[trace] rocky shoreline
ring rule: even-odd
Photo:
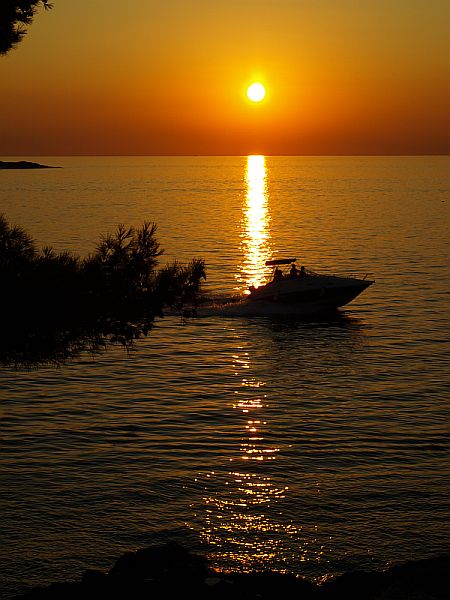
[[[381,572],[370,572],[358,571],[347,573],[320,585],[299,577],[274,573],[256,573],[246,574],[217,572],[210,569],[205,557],[191,553],[174,542],[163,546],[153,547],[122,555],[108,573],[90,569],[83,573],[81,581],[76,583],[55,583],[45,588],[36,588],[16,597],[15,600],[83,600],[90,597],[112,600],[135,600],[192,597],[198,600],[295,600],[448,600],[450,596],[450,556],[408,562]]]
[[[0,161],[0,169],[43,169],[62,168],[53,166],[45,165],[28,161]]]

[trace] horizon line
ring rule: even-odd
[[[21,154],[1,155],[0,160],[6,159],[23,157],[27,158],[32,157],[156,157],[162,157],[166,158],[173,157],[243,157],[254,156],[277,157],[303,157],[305,158],[314,157],[326,158],[337,157],[349,158],[360,157],[441,157],[450,156],[450,153],[393,153],[379,154],[375,153],[371,154],[280,154],[260,153],[235,154],[145,154],[141,153],[135,154],[104,154],[86,153],[62,154],[58,153],[54,154]]]

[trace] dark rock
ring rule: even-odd
[[[152,547],[131,553],[127,553],[118,559],[110,572],[110,577],[131,580],[151,580],[155,581],[181,579],[202,581],[211,574],[204,557],[190,553],[177,543],[172,542],[160,547]]]
[[[276,600],[280,599],[287,600],[312,600],[318,598],[317,593],[318,589],[316,585],[302,578],[292,575],[276,573],[250,573],[246,574],[234,574],[226,576],[224,584],[219,586],[217,591],[222,590],[222,595],[216,593],[210,597],[225,599],[231,598],[235,600]]]
[[[334,600],[359,600],[363,598],[367,600],[448,600],[450,596],[450,556],[442,556],[437,558],[414,561],[392,567],[382,573],[356,572],[347,573],[325,584],[322,588],[323,598]]]
[[[18,597],[22,600],[80,600],[83,598],[80,594],[81,589],[79,585],[75,583],[53,583],[45,588],[36,588]]]
[[[113,600],[165,600],[172,596],[178,598],[193,597],[197,600],[406,600],[448,600],[450,596],[450,556],[426,560],[416,561],[393,567],[384,572],[355,572],[342,575],[320,587],[300,577],[273,573],[228,574],[215,572],[209,569],[205,558],[191,553],[176,543],[170,543],[160,547],[153,547],[122,555],[108,574],[93,569],[85,572],[80,583],[53,584],[46,588],[37,588],[19,596],[20,600],[83,600],[90,598]]]
[[[324,598],[336,600],[368,600],[381,591],[385,585],[385,573],[372,572],[354,571],[355,572],[346,573],[324,584],[321,589]]]
[[[450,556],[444,556],[431,559],[417,561],[413,561],[393,567],[387,571],[387,587],[385,596],[380,596],[380,598],[389,597],[399,599],[412,600],[418,598],[423,598],[427,600],[448,600],[450,597]]]
[[[104,584],[107,577],[106,573],[96,570],[91,570],[89,569],[84,572],[82,576],[81,583],[82,585],[91,586],[100,586]]]

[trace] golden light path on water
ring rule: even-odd
[[[248,155],[245,175],[246,193],[243,209],[241,236],[241,250],[243,258],[243,262],[240,266],[237,277],[240,286],[246,293],[251,285],[257,287],[265,281],[266,273],[265,261],[270,257],[271,250],[270,245],[270,217],[268,205],[267,175],[264,155]]]
[[[229,454],[222,457],[223,468],[205,473],[199,473],[195,483],[201,486],[202,500],[201,506],[193,506],[200,537],[211,547],[210,564],[222,571],[229,569],[244,572],[259,570],[285,571],[284,565],[292,564],[293,554],[296,561],[320,560],[322,550],[317,540],[315,527],[295,524],[287,513],[289,501],[289,488],[283,476],[278,476],[276,482],[270,474],[274,470],[268,467],[281,458],[284,448],[276,442],[276,433],[270,430],[271,402],[266,393],[266,382],[256,374],[251,355],[251,346],[237,329],[231,329],[235,338],[235,350],[230,367],[235,381],[233,395],[226,410],[234,412],[232,431],[224,431],[224,436],[235,435],[236,443],[234,447],[227,446]],[[237,277],[241,290],[264,283],[268,273],[264,263],[271,256],[270,223],[265,156],[248,156],[245,173],[246,188],[241,225],[241,249],[243,258]],[[236,427],[240,427],[240,433],[236,434]]]
[[[210,546],[210,564],[221,571],[230,570],[244,572],[267,570],[286,572],[293,559],[299,562],[310,560],[318,561],[323,553],[318,543],[315,527],[305,527],[294,523],[285,511],[289,501],[289,486],[275,481],[269,474],[268,464],[278,460],[283,449],[270,434],[270,406],[265,392],[266,382],[251,375],[251,358],[244,344],[237,346],[232,365],[237,380],[231,406],[236,413],[236,422],[242,424],[240,440],[224,459],[230,466],[220,470],[199,474],[196,482],[202,486],[202,505],[195,516],[200,520],[200,538]],[[235,330],[236,343],[243,342]]]

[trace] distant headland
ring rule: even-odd
[[[32,169],[55,168],[61,168],[61,167],[45,165],[28,161],[0,161],[0,169]]]

